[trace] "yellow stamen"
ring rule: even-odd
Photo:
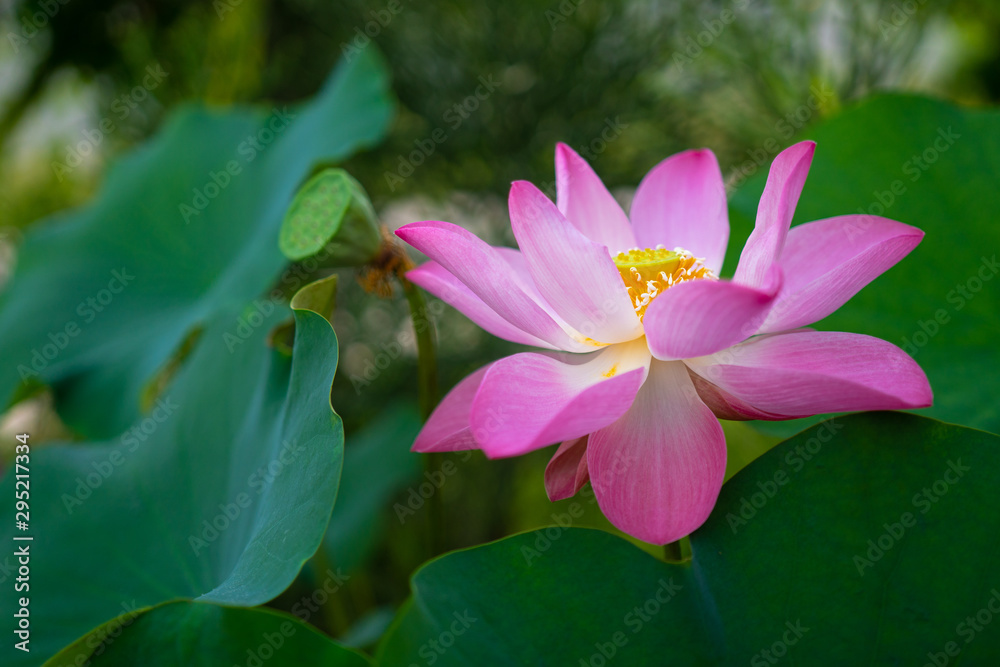
[[[716,280],[717,276],[703,264],[704,260],[681,248],[670,251],[659,245],[658,248],[644,249],[635,248],[619,253],[613,259],[626,286],[635,311],[642,318],[649,304],[659,295],[674,285],[691,280],[704,279]]]
[[[619,364],[615,363],[609,370],[602,374],[604,377],[608,378],[613,377],[616,373],[618,369]]]

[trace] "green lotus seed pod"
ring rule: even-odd
[[[279,237],[279,246],[283,254],[291,260],[300,260],[319,255],[323,266],[356,266],[366,264],[376,256],[382,243],[379,225],[372,205],[361,185],[343,169],[325,169],[304,184],[294,198],[284,218]]]

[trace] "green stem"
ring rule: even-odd
[[[434,327],[427,310],[426,301],[421,290],[401,276],[398,276],[409,304],[417,341],[418,355],[418,391],[420,408],[423,419],[427,420],[437,404],[437,372]],[[438,488],[429,498],[426,518],[427,530],[427,551],[431,558],[442,553],[448,540],[445,531],[444,505],[441,495],[444,488]],[[430,453],[424,456],[425,471],[430,479],[440,468],[443,455]]]
[[[679,540],[664,545],[664,558],[667,562],[674,563],[683,563],[692,559],[692,552],[689,537],[684,537]]]
[[[399,279],[407,299],[411,312],[418,350],[418,392],[420,409],[424,421],[429,417],[437,403],[437,372],[434,327],[429,317],[423,293],[412,283],[400,276]]]
[[[351,616],[345,606],[346,591],[338,590],[330,596],[325,604],[321,608],[323,623],[328,634],[333,637],[339,637],[349,629]],[[333,566],[326,552],[325,545],[321,544],[314,557],[314,584],[321,587],[325,585],[325,581],[328,576],[328,572],[334,571]],[[313,624],[320,626],[318,619]]]

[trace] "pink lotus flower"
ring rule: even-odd
[[[589,478],[601,510],[616,527],[649,543],[666,544],[689,534],[707,519],[721,490],[726,464],[726,442],[717,418],[782,420],[829,412],[927,407],[933,398],[926,376],[908,354],[884,340],[857,334],[820,332],[799,328],[827,316],[918,245],[922,231],[882,217],[846,215],[789,227],[816,145],[805,141],[780,153],[772,164],[755,222],[732,280],[718,280],[729,236],[726,197],[718,161],[710,150],[689,150],[662,161],[639,184],[628,218],[587,163],[565,144],[556,148],[557,205],[528,182],[514,182],[509,199],[511,223],[520,250],[492,247],[457,225],[432,220],[405,225],[396,234],[432,259],[407,275],[412,281],[457,308],[485,330],[506,340],[559,352],[515,354],[492,363],[465,378],[444,399],[415,440],[413,451],[428,452],[481,448],[488,457],[509,457],[561,442],[545,472],[546,490],[553,501],[574,495]]]

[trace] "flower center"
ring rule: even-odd
[[[671,251],[659,246],[652,249],[643,249],[635,248],[617,254],[613,259],[625,284],[637,315],[642,319],[647,307],[657,296],[676,284],[692,280],[705,279],[718,280],[717,276],[703,264],[704,259],[695,257],[692,253],[679,247]]]

